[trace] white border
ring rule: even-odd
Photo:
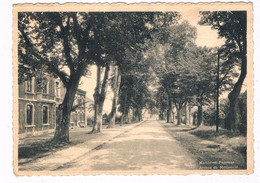
[[[0,125],[1,153],[0,159],[1,165],[0,178],[0,182],[36,182],[34,183],[41,182],[89,182],[117,183],[128,182],[150,182],[154,183],[163,182],[198,182],[202,183],[221,182],[234,182],[238,183],[243,182],[260,182],[260,164],[259,160],[260,150],[260,132],[259,134],[260,126],[260,114],[258,110],[260,107],[260,90],[259,85],[260,74],[258,70],[260,67],[260,52],[258,51],[260,42],[259,40],[260,28],[259,24],[260,10],[260,0],[251,0],[254,4],[254,65],[255,83],[254,100],[255,102],[254,125],[255,145],[254,143],[255,157],[255,169],[253,175],[214,175],[202,176],[198,175],[180,176],[160,176],[156,175],[152,176],[108,176],[110,175],[102,176],[60,176],[50,177],[52,176],[15,177],[13,173],[12,160],[12,148],[13,144],[12,133],[12,30],[12,4],[19,3],[50,3],[81,2],[128,2],[126,3],[135,2],[159,2],[156,0],[144,0],[140,1],[134,0],[129,1],[125,0],[108,0],[110,1],[94,0],[85,1],[79,0],[40,0],[12,0],[14,1],[7,0],[3,0],[0,5],[1,9],[1,27],[0,31],[1,41],[1,45],[0,49],[1,55],[1,65],[0,69],[1,79],[1,95],[0,95],[2,103],[1,108],[1,121]],[[211,0],[194,0],[196,1],[188,0],[164,0],[163,2],[215,2]],[[231,2],[226,0],[218,0],[218,2]],[[232,2],[240,2],[240,0],[233,0]]]

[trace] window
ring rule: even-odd
[[[43,81],[42,92],[45,94],[49,93],[48,92],[48,79],[47,78],[43,78],[43,79],[42,83]]]
[[[82,103],[80,98],[77,99],[78,105],[79,105],[83,104]]]
[[[81,112],[80,114],[80,122],[84,121],[83,120],[83,116]]]
[[[33,123],[33,105],[27,105],[26,110],[26,121],[27,125],[32,125]]]
[[[81,99],[81,103],[83,108],[85,105],[85,99],[82,95]]]
[[[33,88],[32,83],[32,78],[29,78],[26,82],[26,91],[28,92],[32,92],[33,91],[32,88]]]
[[[81,115],[81,121],[84,122],[85,118],[84,116],[84,112],[82,112]]]
[[[55,88],[56,97],[60,97],[60,84],[61,83],[57,82],[56,81]]]
[[[43,124],[47,124],[48,122],[48,106],[43,106]]]

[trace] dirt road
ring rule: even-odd
[[[60,171],[64,170],[71,171],[75,171],[79,170],[84,171],[111,171],[115,170],[128,171],[143,171],[141,172],[156,170],[161,170],[159,171],[168,170],[191,169],[196,169],[197,164],[191,154],[190,154],[173,138],[168,134],[162,126],[159,121],[146,121],[109,141],[104,144],[99,146],[93,151],[82,156],[75,160],[66,163],[55,169]]]
[[[238,151],[228,144],[236,144],[237,141],[242,142],[243,138],[239,137],[229,138],[224,138],[224,133],[218,137],[204,139],[198,136],[198,134],[207,134],[212,131],[207,127],[195,128],[191,126],[183,125],[178,126],[162,121],[145,121],[139,123],[127,124],[110,129],[104,128],[103,133],[93,134],[88,134],[89,129],[73,129],[71,132],[71,145],[68,147],[61,148],[56,151],[52,151],[30,158],[23,158],[19,159],[19,171],[31,171],[35,173],[45,171],[47,175],[51,173],[64,174],[100,174],[104,173],[115,174],[123,173],[138,174],[147,174],[151,173],[164,174],[174,174],[178,170],[204,170],[227,169],[246,169],[246,157]],[[223,138],[226,139],[227,143],[223,143]]]

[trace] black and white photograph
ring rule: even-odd
[[[101,5],[81,4],[68,4],[61,5],[57,4],[51,6],[47,4],[25,5],[13,5],[13,131],[14,143],[13,158],[14,174],[18,175],[98,175],[102,174],[125,175],[160,174],[164,175],[185,174],[248,174],[253,172],[253,75],[252,3],[169,4],[167,7],[162,4],[142,4],[131,6],[120,4]]]

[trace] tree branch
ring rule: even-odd
[[[21,29],[19,30],[26,43],[26,51],[29,51],[30,54],[35,56],[40,62],[48,67],[47,69],[51,71],[59,77],[65,86],[69,85],[68,84],[68,76],[65,72],[61,71],[55,66],[54,67],[53,63],[43,58],[33,45],[30,40],[28,36],[24,31],[24,29]]]
[[[48,66],[48,70],[52,71],[54,73],[59,77],[66,88],[68,87],[69,79],[68,73],[67,75],[65,72],[64,72],[60,70],[56,67],[53,65],[49,64]]]
[[[75,105],[72,107],[71,111],[74,111],[81,106],[86,103],[88,102],[82,102],[82,103]]]
[[[104,100],[104,97],[106,93],[107,85],[107,84],[109,73],[110,67],[108,62],[105,68],[105,72],[103,81],[101,89],[101,91],[100,95],[103,100]]]
[[[70,56],[71,49],[68,38],[69,31],[69,26],[70,16],[66,17],[68,18],[65,27],[63,26],[62,19],[59,13],[58,13],[54,15],[56,16],[50,16],[51,19],[56,22],[59,27],[60,27],[61,33],[61,38],[63,41],[63,47],[66,63],[67,61],[68,66],[70,69],[73,74],[75,71],[74,63],[73,63],[71,55]]]
[[[222,78],[219,83],[219,85],[222,85],[222,83],[225,79],[227,75],[228,75],[230,70],[232,69],[233,65],[231,65],[228,69],[224,76]]]
[[[71,16],[73,20],[73,29],[75,34],[76,42],[77,40],[78,49],[81,50],[81,46],[82,48],[80,33],[81,33],[77,18],[75,13],[74,12]]]

